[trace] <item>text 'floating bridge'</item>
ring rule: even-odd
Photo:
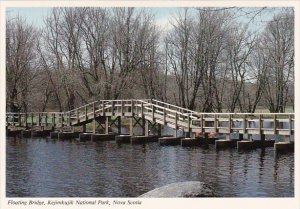
[[[156,128],[159,138],[161,135],[161,126],[168,126],[174,130],[172,137],[164,137],[174,141],[178,137],[178,130],[180,130],[191,140],[200,134],[203,138],[208,140],[210,134],[220,134],[225,135],[225,140],[217,140],[216,145],[222,146],[228,144],[232,146],[233,141],[229,138],[231,133],[239,134],[240,147],[245,145],[249,142],[253,147],[252,135],[260,135],[260,143],[265,141],[265,135],[277,135],[282,136],[284,142],[280,142],[280,147],[287,143],[289,147],[291,143],[291,138],[294,134],[294,113],[201,113],[156,100],[106,100],[96,101],[67,112],[43,112],[21,113],[6,113],[6,124],[7,130],[13,130],[23,128],[27,129],[39,128],[42,130],[52,129],[62,131],[67,128],[74,130],[74,127],[83,126],[83,132],[86,132],[86,124],[92,124],[91,134],[96,134],[100,132],[104,134],[109,134],[111,127],[115,126],[117,130],[117,134],[121,135],[121,118],[126,117],[129,122],[129,135],[134,136],[133,127],[140,126],[142,130],[142,135],[146,137],[149,136],[149,128]],[[243,134],[247,134],[249,140],[243,141]]]

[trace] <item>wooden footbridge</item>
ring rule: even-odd
[[[290,137],[294,135],[294,113],[265,113],[261,114],[255,113],[201,113],[156,100],[106,100],[96,101],[77,108],[67,112],[44,112],[22,113],[6,113],[6,121],[7,133],[18,133],[22,130],[29,130],[40,129],[40,131],[55,131],[60,133],[69,132],[73,133],[75,127],[82,127],[82,132],[86,133],[87,123],[91,129],[90,135],[104,134],[109,135],[113,126],[117,131],[116,135],[121,135],[121,126],[122,118],[126,117],[129,122],[129,135],[124,137],[134,136],[134,127],[139,126],[142,130],[142,134],[141,138],[146,139],[149,135],[149,130],[155,128],[160,139],[161,144],[166,143],[174,144],[175,141],[179,143],[189,145],[201,143],[210,143],[212,140],[216,147],[237,146],[240,148],[247,147],[254,147],[269,145],[294,147]],[[173,130],[173,137],[161,137],[161,126],[167,126]],[[266,135],[279,135],[284,140],[278,143],[274,141],[268,142],[264,139]],[[217,140],[212,135],[222,135],[226,138],[223,140]],[[257,141],[252,140],[252,135],[259,135],[261,140]],[[238,136],[238,140],[232,140],[230,136],[235,132]],[[180,129],[185,138],[177,136]],[[245,133],[248,140],[243,140]]]

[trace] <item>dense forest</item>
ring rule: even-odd
[[[44,18],[44,27],[40,28],[30,23],[22,16],[7,16],[6,23],[6,97],[7,111],[17,112],[46,111],[66,111],[95,100],[108,99],[139,99],[153,98],[202,112],[254,112],[261,108],[271,112],[286,112],[286,107],[294,107],[294,8],[281,8],[272,13],[265,8],[182,8],[169,19],[170,26],[167,30],[156,23],[155,13],[150,9],[132,8],[54,8]],[[253,27],[258,15],[263,16],[267,12],[273,16],[258,29]],[[252,16],[246,21],[241,17],[237,19],[237,14]]]

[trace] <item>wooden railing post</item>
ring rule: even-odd
[[[229,133],[232,133],[232,116],[233,115],[229,114],[229,120],[228,118],[229,124],[228,125]]]
[[[191,129],[190,131],[191,128],[190,127],[191,123],[190,125],[191,122],[189,113],[187,119],[187,124],[189,136],[191,136],[190,133]]]
[[[45,125],[47,128],[48,124],[48,113],[46,113],[45,118]]]
[[[121,116],[118,116],[117,121],[118,119],[118,134],[121,134]]]
[[[76,110],[77,123],[81,122],[80,121],[79,116],[79,109]]]
[[[87,119],[87,105],[85,105],[85,122]]]
[[[41,127],[39,126],[41,126],[41,122],[40,119],[41,121],[41,116],[39,112],[38,115],[38,121],[37,126]]]
[[[124,114],[124,102],[125,101],[121,100],[121,116],[125,115]]]
[[[98,110],[99,114],[98,112],[99,116],[101,116],[101,112],[99,111],[102,111],[101,103],[99,101],[98,104],[99,102],[98,106]]]
[[[14,127],[15,125],[15,114],[13,112],[12,117],[12,123]]]
[[[55,113],[53,113],[52,116],[52,126],[55,127],[56,126],[55,121]]]
[[[63,127],[63,113],[60,114],[61,120],[61,127]]]
[[[288,119],[289,121],[289,136],[293,135],[292,134],[292,123],[291,116],[290,114]]]
[[[278,115],[274,114],[274,120],[273,118],[274,122],[273,120],[274,125],[273,130],[274,134],[277,134],[277,116]]]
[[[130,122],[129,127],[130,125],[129,130],[130,128],[129,133],[130,131],[129,135],[133,136],[134,132],[133,134],[133,117],[131,117],[129,118]]]
[[[70,127],[71,125],[71,111],[69,111],[68,118],[68,123]]]
[[[143,101],[141,104],[141,117],[143,117],[144,113],[144,111],[143,108],[144,110],[143,105]]]
[[[177,122],[178,124],[177,117],[177,112],[175,112],[175,122],[174,135],[173,133],[174,137],[177,137],[177,129],[178,125]]]
[[[135,101],[131,100],[131,116],[134,116],[134,102]]]
[[[31,113],[31,126],[32,128],[34,124],[33,117],[33,113]]]
[[[102,116],[105,116],[105,110],[104,101],[102,101]]]
[[[144,119],[144,130],[145,134],[144,132],[145,136],[149,136],[149,121]]]
[[[155,108],[153,104],[152,105],[152,121],[155,122],[154,114]]]
[[[163,108],[163,124],[166,125],[166,110],[167,109]]]
[[[204,116],[205,115],[201,114],[201,132],[203,135],[205,131],[204,126]]]
[[[22,114],[18,113],[18,119],[19,127],[21,127],[21,115]]]
[[[105,122],[105,134],[108,134],[109,132],[109,117],[105,117],[106,121]]]
[[[217,116],[215,113],[214,118],[214,130],[216,134],[217,132],[217,127],[218,125]]]
[[[112,101],[112,116],[114,116],[114,105],[115,107],[114,101]]]
[[[177,129],[178,121],[177,111],[176,113],[175,111],[175,129]]]
[[[27,113],[25,113],[25,125],[26,131],[28,128],[27,115]]]
[[[135,100],[135,106],[134,104],[135,108],[135,114],[138,115],[139,114],[138,103],[140,101]]]
[[[95,110],[96,112],[95,107],[95,103],[93,103],[93,134],[97,133],[96,132],[96,115]]]
[[[40,127],[43,132],[45,124],[44,122],[43,124],[43,117],[45,120],[44,116],[44,113],[41,113],[40,116]]]
[[[243,134],[246,134],[247,132],[247,124],[246,115],[244,115],[243,118]]]
[[[263,115],[259,114],[259,124],[258,122],[259,128],[258,126],[259,130],[259,134],[262,134],[262,116]]]

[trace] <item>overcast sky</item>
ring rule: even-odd
[[[8,8],[7,10],[7,14],[11,16],[15,16],[18,14],[21,16],[26,18],[29,23],[32,23],[37,26],[43,26],[43,19],[51,9],[51,8],[47,7],[49,8]],[[155,15],[157,21],[163,23],[167,23],[168,21],[168,17],[174,13],[176,13],[178,9],[179,8],[148,8],[148,9],[152,10]]]
[[[25,18],[29,22],[27,23],[32,23],[34,25],[39,27],[43,27],[44,24],[43,21],[44,18],[51,9],[50,7],[46,8],[47,7],[41,8],[43,7],[37,8],[38,7],[33,8],[27,7],[28,8],[17,7],[19,8],[14,7],[12,8],[7,8],[7,10],[6,14],[13,17],[19,14],[21,16]],[[183,10],[183,8],[169,7],[170,8],[162,7],[155,7],[151,8],[146,8],[151,11],[155,14],[157,24],[163,28],[161,29],[168,30],[170,27],[169,21],[178,11]],[[254,18],[256,18],[251,27],[255,29],[258,29],[263,28],[263,25],[272,18],[274,14],[281,10],[279,9],[281,8],[274,9],[276,8],[271,8],[266,11],[260,15],[258,15]],[[238,20],[246,22],[250,20],[252,16],[250,18],[244,15]]]

